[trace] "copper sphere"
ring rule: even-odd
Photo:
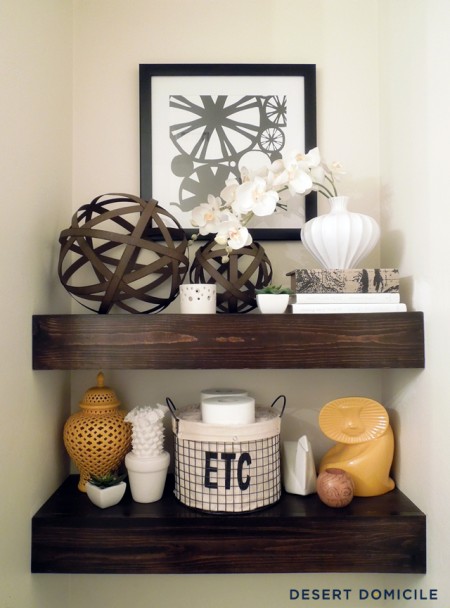
[[[353,500],[354,487],[354,483],[352,478],[345,470],[337,468],[328,468],[320,473],[317,480],[317,493],[322,502],[328,506],[337,508],[347,506]]]

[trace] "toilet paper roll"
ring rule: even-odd
[[[231,388],[213,388],[209,389],[203,389],[201,392],[201,402],[205,399],[215,398],[222,397],[244,397],[248,396],[248,392],[246,390]]]
[[[223,396],[201,400],[201,410],[202,422],[210,424],[229,425],[251,424],[255,422],[255,401],[252,397],[246,396],[235,397],[235,396]]]

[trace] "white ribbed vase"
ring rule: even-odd
[[[379,240],[380,230],[376,221],[368,215],[347,211],[348,196],[329,197],[330,210],[328,214],[322,215],[309,220],[302,229],[301,238],[306,249],[325,269],[346,269],[357,268],[360,261],[370,253]]]

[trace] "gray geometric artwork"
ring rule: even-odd
[[[287,96],[267,95],[249,95],[241,97],[226,95],[195,95],[189,96],[171,95],[169,100],[170,108],[170,139],[175,149],[171,162],[171,171],[179,180],[179,189],[178,202],[170,204],[177,206],[182,212],[189,212],[198,205],[206,202],[209,194],[217,196],[224,187],[226,179],[233,176],[239,179],[239,164],[244,155],[255,152],[263,153],[270,162],[280,158],[285,142],[285,133],[287,126]]]

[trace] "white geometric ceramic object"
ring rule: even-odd
[[[289,294],[256,294],[257,303],[258,307],[261,313],[266,314],[282,314],[286,311],[289,301]]]
[[[326,269],[346,269],[357,268],[360,261],[368,255],[378,242],[380,235],[380,230],[376,221],[368,215],[348,211],[347,206],[349,198],[345,196],[329,197],[330,209],[329,213],[311,219],[303,226],[301,234],[302,243],[310,254]]]
[[[122,481],[118,484],[110,487],[102,488],[94,485],[89,482],[86,483],[86,491],[89,498],[93,504],[103,509],[119,503],[121,499],[122,499],[126,489],[126,483]]]
[[[307,495],[316,492],[316,484],[317,476],[311,444],[305,434],[296,441],[285,441],[282,445],[282,454],[283,484],[286,492],[301,495]]]

